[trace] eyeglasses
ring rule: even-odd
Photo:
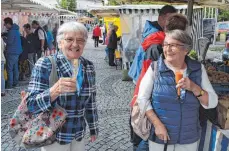
[[[164,49],[166,49],[170,47],[172,50],[177,50],[180,48],[178,47],[183,47],[187,45],[177,44],[173,43],[169,44],[167,43],[165,43],[162,45]]]
[[[84,43],[87,42],[83,39],[75,39],[75,40],[72,38],[65,38],[67,39],[63,39],[69,44],[73,44],[75,42],[80,45],[86,44]]]

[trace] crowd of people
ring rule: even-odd
[[[119,41],[121,40],[121,37],[117,37],[117,33],[118,27],[117,25],[110,24],[107,31],[106,25],[105,24],[100,27],[99,25],[96,25],[93,30],[92,37],[93,40],[94,38],[94,46],[97,47],[98,47],[100,42],[101,43],[104,45],[106,45],[105,51],[106,53],[105,60],[108,60],[109,66],[116,66],[114,59],[115,59],[115,50],[117,50],[118,42]],[[102,38],[101,41],[99,40],[100,36]]]
[[[13,22],[11,18],[8,17],[4,19],[4,25],[7,30],[6,32],[2,33],[2,68],[1,70],[4,74],[4,65],[7,72],[5,72],[7,76],[2,76],[1,96],[5,96],[5,89],[11,89],[17,86],[19,80],[23,80],[27,77],[30,77],[33,67],[36,61],[43,55],[48,55],[52,53],[56,46],[56,36],[58,25],[59,24],[55,24],[53,31],[50,31],[47,25],[41,27],[38,21],[34,20],[31,24],[28,23],[23,25],[23,33],[20,33],[19,26]],[[7,79],[7,81],[4,80]]]

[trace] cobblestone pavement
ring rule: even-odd
[[[94,143],[90,143],[88,133],[85,142],[87,151],[129,151],[133,150],[132,144],[130,142],[130,132],[128,124],[129,118],[129,102],[130,102],[134,86],[132,82],[125,82],[121,80],[122,72],[121,70],[116,70],[115,67],[109,67],[104,59],[105,55],[105,47],[100,45],[99,48],[93,48],[93,41],[89,39],[84,52],[83,56],[93,62],[96,68],[97,95],[97,103],[99,115],[99,136]],[[25,149],[21,148],[15,144],[9,136],[8,132],[7,132],[9,120],[16,108],[20,102],[19,97],[20,91],[26,89],[29,81],[20,82],[20,86],[12,90],[8,90],[6,96],[1,99],[1,150],[4,151],[24,151]],[[33,149],[32,151],[40,151],[40,149]]]

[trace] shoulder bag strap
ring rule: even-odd
[[[56,68],[56,64],[55,60],[52,56],[48,56],[49,59],[52,65],[52,69],[49,77],[49,87],[51,87],[58,81],[58,77]]]

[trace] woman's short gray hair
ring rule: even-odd
[[[186,31],[180,30],[172,30],[167,32],[166,31],[166,36],[168,36],[178,41],[179,41],[184,44],[187,50],[190,51],[191,51],[193,46],[193,42],[191,37]]]
[[[63,24],[59,27],[56,38],[57,40],[58,45],[63,38],[64,38],[64,34],[67,32],[78,32],[82,33],[83,36],[85,41],[86,41],[88,37],[88,33],[86,28],[82,23],[76,22],[67,22]]]

